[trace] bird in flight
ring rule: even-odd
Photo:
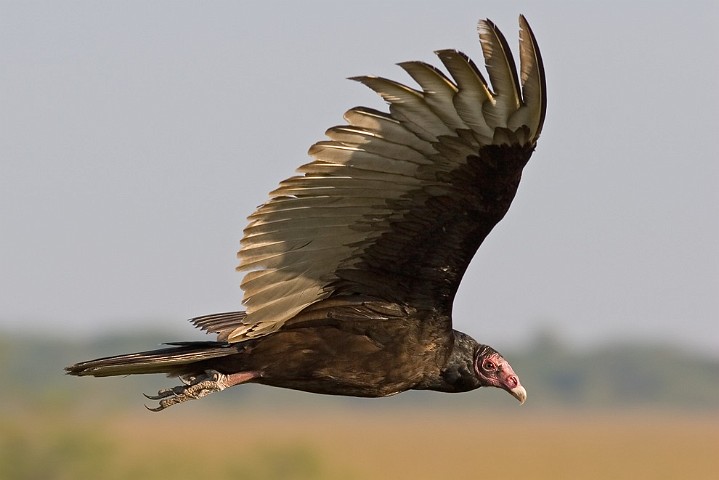
[[[86,361],[65,368],[68,374],[99,377],[121,375],[163,373],[179,378],[182,384],[147,397],[160,402],[153,412],[246,382],[326,394],[379,398],[412,389],[459,393],[483,387],[499,387],[523,403],[527,393],[509,363],[494,349],[452,328],[452,305],[463,275],[480,244],[507,212],[542,129],[546,110],[546,83],[541,56],[533,33],[524,16],[519,16],[519,72],[504,36],[491,20],[481,20],[477,28],[489,82],[470,58],[456,49],[435,52],[448,73],[424,62],[411,61],[398,64],[418,85],[413,87],[373,75],[352,78],[378,93],[389,104],[389,113],[358,106],[344,113],[345,124],[327,129],[327,138],[310,147],[311,160],[269,194],[269,199],[249,216],[238,254],[245,310],[192,318],[194,325],[216,336],[216,340],[168,343],[165,348]]]

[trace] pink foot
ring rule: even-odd
[[[156,396],[144,395],[151,400],[159,400],[159,406],[154,408],[146,407],[149,411],[158,412],[176,404],[182,403],[189,400],[201,398],[205,396],[248,381],[258,377],[260,373],[251,371],[245,372],[240,372],[227,375],[214,370],[207,370],[205,373],[197,377],[192,377],[185,379],[180,379],[186,384],[169,389],[161,389]]]

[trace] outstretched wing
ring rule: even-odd
[[[247,271],[242,283],[246,313],[227,336],[230,342],[270,334],[311,304],[331,297],[376,298],[416,308],[433,308],[448,313],[463,274],[480,244],[508,209],[516,191],[523,168],[535,146],[543,124],[546,105],[545,81],[540,54],[533,34],[524,17],[520,16],[520,75],[505,38],[490,20],[479,21],[478,31],[490,82],[486,81],[474,63],[463,53],[449,49],[435,52],[448,71],[449,77],[434,67],[418,61],[399,64],[419,84],[418,90],[384,78],[366,76],[353,78],[377,92],[389,105],[389,114],[358,106],[345,113],[346,125],[330,128],[326,133],[329,139],[314,144],[309,151],[314,160],[298,169],[299,175],[286,179],[250,217],[242,239],[238,270]]]

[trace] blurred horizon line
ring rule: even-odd
[[[485,341],[496,345],[500,349],[514,353],[521,351],[540,349],[553,349],[575,354],[583,352],[591,353],[618,347],[622,348],[633,347],[656,350],[669,349],[699,359],[708,359],[719,361],[719,345],[706,344],[686,339],[669,339],[657,337],[617,336],[609,334],[598,338],[578,338],[554,326],[555,322],[550,320],[538,324],[531,330],[512,342],[493,341],[477,337],[480,342]],[[136,319],[125,325],[120,322],[109,323],[102,328],[61,330],[51,329],[40,332],[28,331],[25,325],[38,325],[37,318],[16,323],[9,323],[0,318],[0,337],[36,338],[40,340],[50,340],[58,337],[67,342],[77,341],[88,342],[108,340],[119,338],[132,339],[144,337],[154,341],[161,337],[160,342],[189,341],[201,341],[214,338],[214,336],[191,326],[189,320],[171,323],[153,324],[158,318],[148,319],[146,326],[139,327]]]

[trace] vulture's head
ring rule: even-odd
[[[490,346],[480,344],[468,335],[455,330],[454,333],[455,339],[452,351],[441,373],[440,381],[425,388],[449,392],[459,392],[472,390],[482,387],[495,387],[505,390],[521,403],[525,402],[527,394],[518,377],[509,363],[504,359],[502,355]]]
[[[521,384],[518,377],[511,366],[502,356],[502,355],[491,347],[484,345],[480,345],[476,352],[474,360],[474,372],[482,386],[490,386],[500,388],[505,390],[518,400],[522,404],[526,401],[527,394],[525,389]]]

